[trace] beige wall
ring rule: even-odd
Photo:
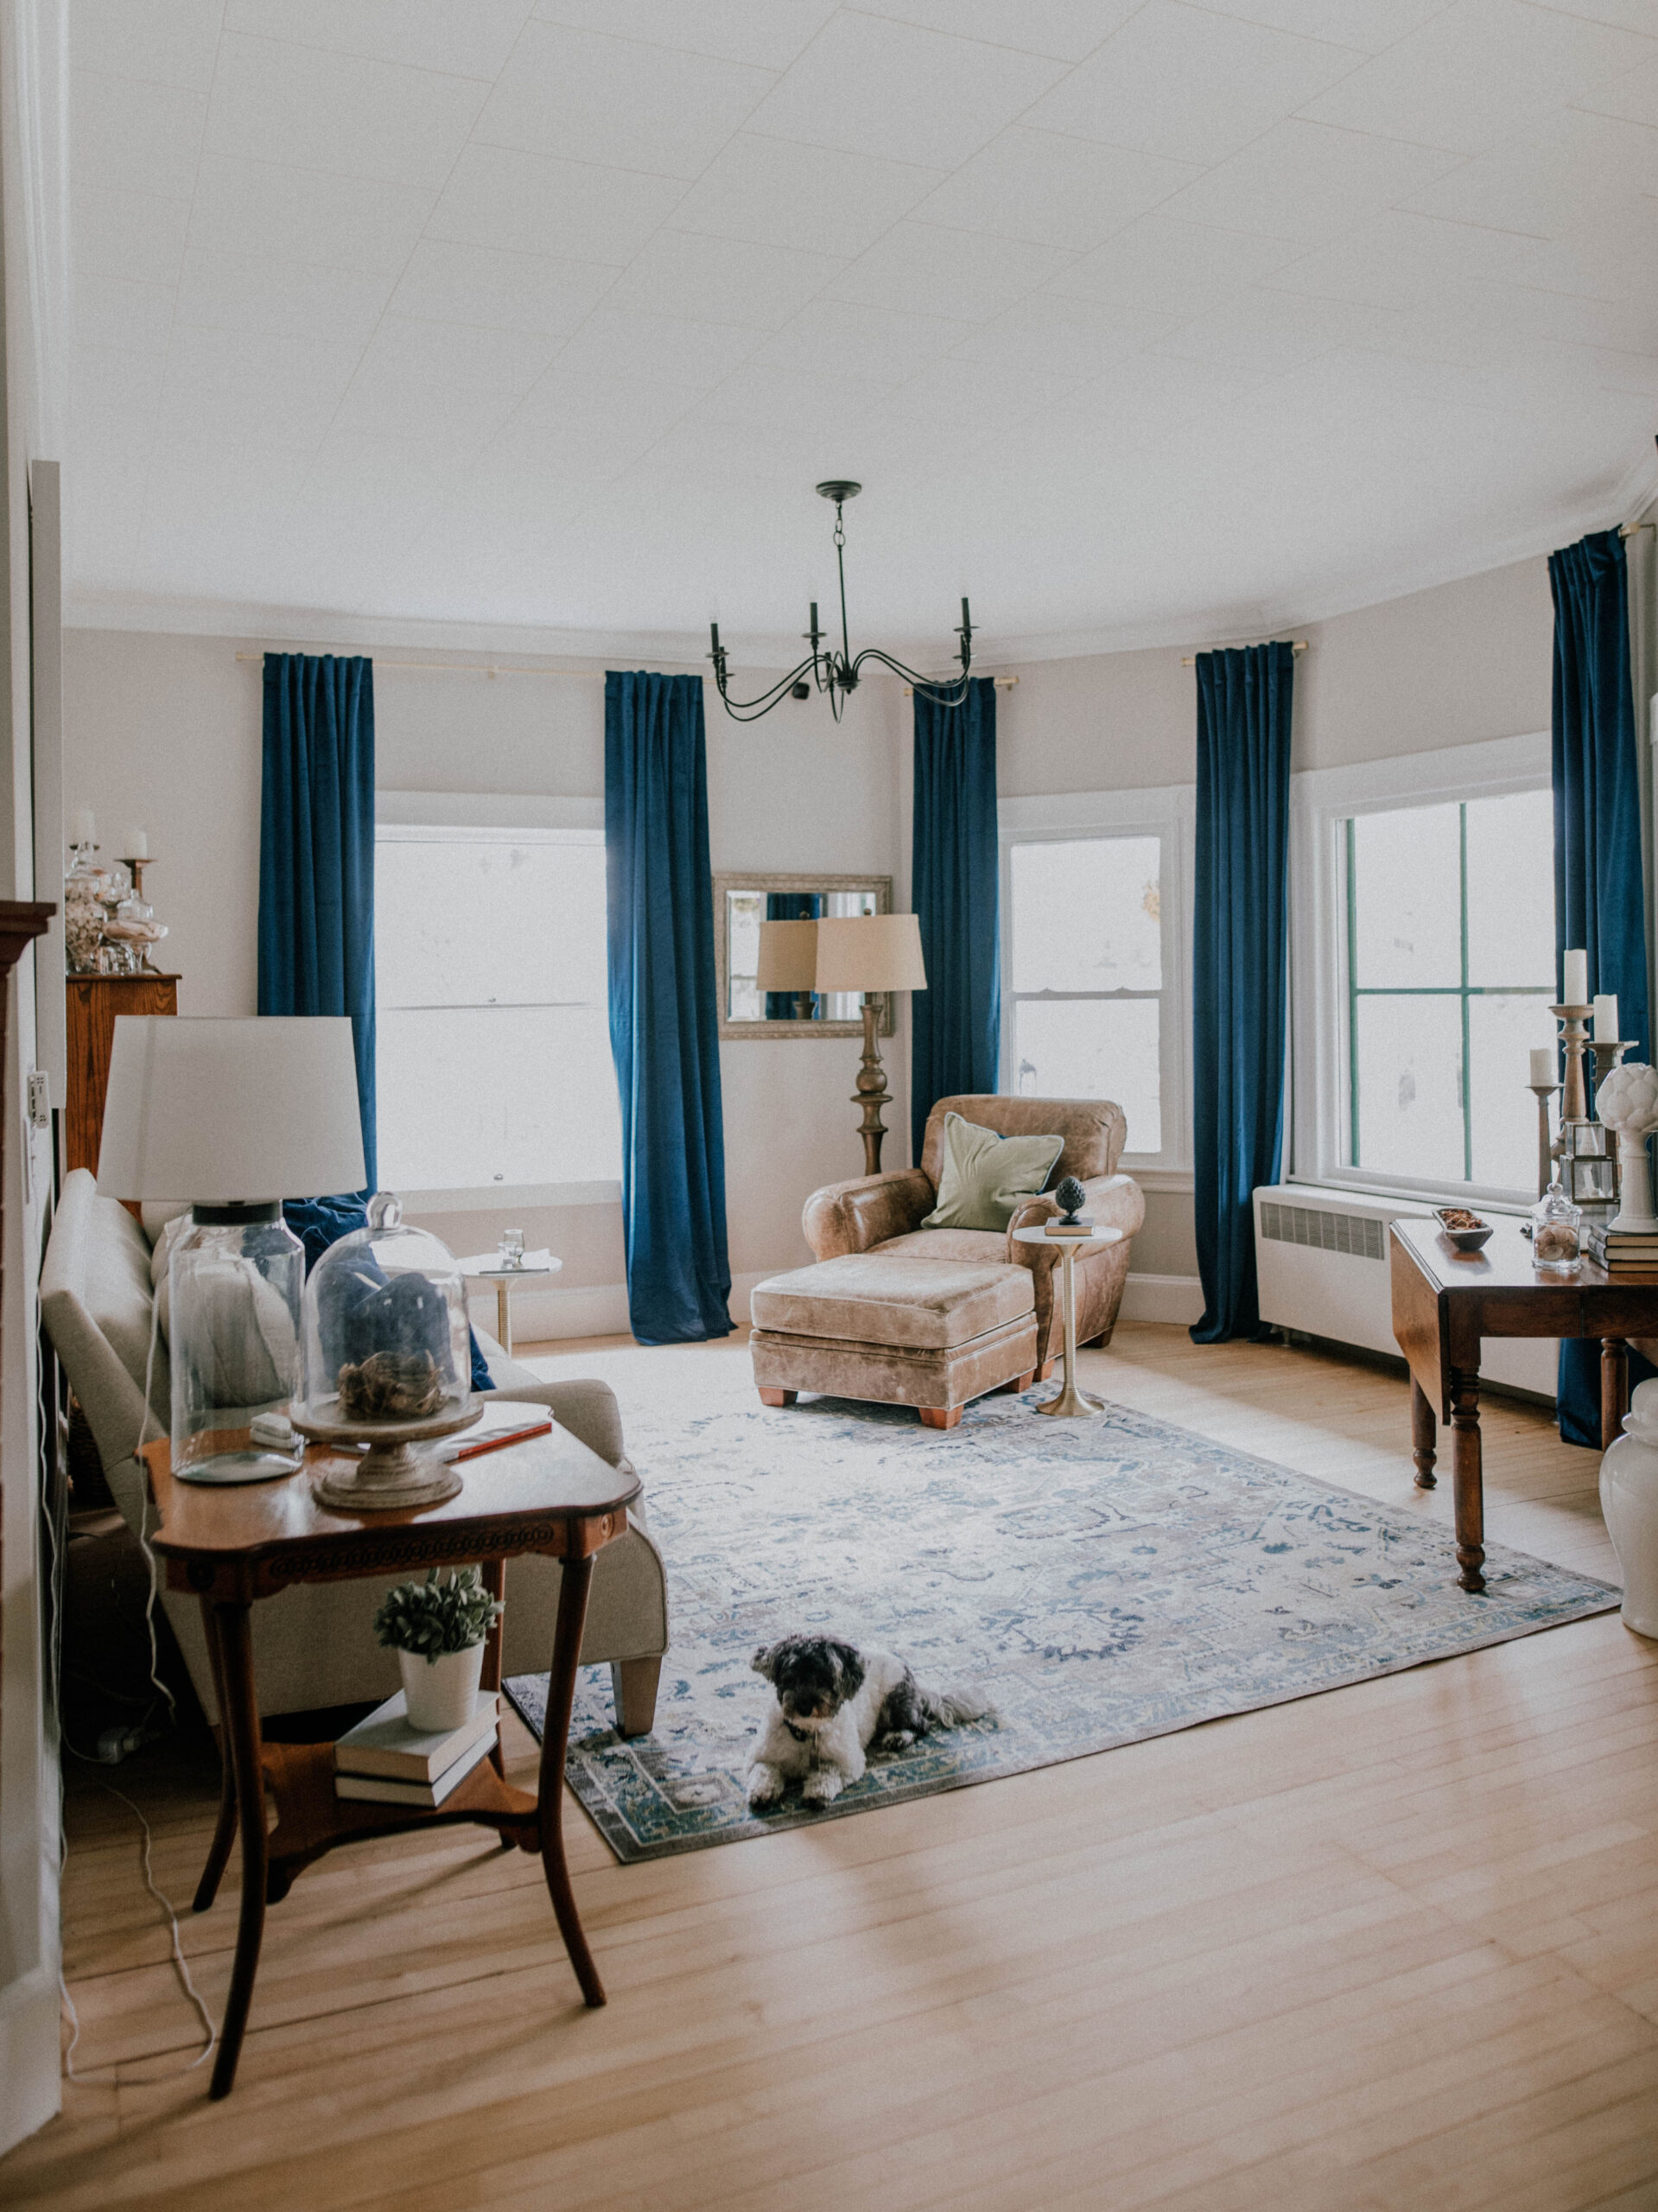
[[[105,853],[127,825],[143,825],[159,861],[146,886],[172,932],[162,950],[179,973],[181,1013],[243,1014],[255,1007],[262,689],[260,664],[236,659],[255,645],[223,638],[81,630],[66,633],[66,808],[94,807]],[[712,696],[708,718],[711,855],[714,868],[899,872],[898,688],[870,684],[836,726],[820,702],[785,705],[757,725],[732,724]],[[378,665],[375,677],[377,779],[383,789],[600,798],[603,791],[603,683],[594,676],[422,674]],[[851,1094],[860,1054],[855,1040],[729,1042],[721,1046],[731,1265],[739,1277],[804,1262],[799,1206],[813,1187],[862,1167]],[[619,1206],[433,1216],[431,1224],[457,1250],[486,1249],[509,1222],[565,1258],[559,1288],[573,1292],[622,1280]],[[888,1165],[905,1160],[904,1039],[887,1048],[894,1097]]]

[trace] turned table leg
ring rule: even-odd
[[[266,1903],[268,1853],[261,1730],[254,1677],[249,1605],[244,1602],[216,1605],[223,1701],[221,1719],[233,1770],[242,1861],[241,1896],[235,1955],[210,2093],[214,2100],[225,2098],[233,2086],[260,1954]]]
[[[218,1622],[213,1607],[203,1599],[201,1611],[213,1681],[219,1713],[219,1739],[221,1764],[221,1790],[215,1831],[193,1902],[193,1910],[198,1913],[208,1910],[214,1902],[237,1827],[237,1796],[228,1715],[228,1706]]]
[[[1478,1406],[1478,1378],[1476,1371],[1452,1370],[1450,1378],[1452,1411],[1455,1521],[1460,1586],[1471,1593],[1483,1591],[1483,1465]]]
[[[580,1923],[566,1862],[561,1823],[572,1705],[593,1567],[591,1556],[563,1560],[544,1719],[538,1792],[538,1827],[543,1871],[560,1930],[588,2006],[603,2006],[607,1998]]]
[[[1427,1491],[1436,1487],[1437,1478],[1434,1472],[1437,1438],[1437,1422],[1432,1403],[1413,1376],[1411,1386],[1411,1401],[1413,1457],[1416,1485]]]
[[[1601,1370],[1601,1448],[1605,1451],[1619,1437],[1627,1408],[1627,1348],[1623,1338],[1609,1337],[1602,1339]]]

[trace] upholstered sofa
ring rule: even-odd
[[[151,1236],[118,1202],[99,1196],[92,1173],[77,1169],[66,1179],[42,1269],[40,1290],[43,1323],[91,1428],[111,1492],[128,1525],[138,1531],[146,1521],[145,1479],[134,1452],[140,1435],[153,1304]],[[314,1710],[391,1695],[399,1683],[396,1654],[378,1645],[370,1623],[390,1580],[296,1586],[254,1607],[251,1627],[262,1713]],[[668,1629],[664,1568],[640,1508],[634,1507],[626,1536],[604,1548],[595,1562],[581,1661],[611,1665],[619,1730],[626,1736],[649,1732]],[[546,1406],[557,1421],[613,1465],[626,1465],[619,1411],[610,1387],[596,1379],[543,1383],[480,1331],[492,1378],[503,1397]],[[557,1560],[530,1554],[508,1565],[503,1653],[505,1674],[544,1671],[549,1661],[561,1572]],[[219,1719],[212,1675],[197,1604],[162,1587],[162,1600],[207,1719]],[[149,1438],[168,1433],[170,1380],[165,1338],[157,1340],[151,1380]]]
[[[1144,1198],[1132,1178],[1115,1170],[1126,1135],[1126,1117],[1115,1103],[983,1094],[948,1096],[937,1102],[928,1116],[920,1167],[855,1179],[821,1188],[805,1203],[804,1232],[817,1261],[861,1252],[873,1262],[901,1255],[981,1266],[998,1263],[1027,1268],[1032,1273],[1039,1369],[1045,1369],[1059,1351],[1063,1324],[1056,1296],[1057,1252],[1013,1243],[1013,1230],[1038,1224],[1060,1211],[1046,1192],[1019,1206],[1006,1232],[921,1227],[937,1204],[947,1113],[1005,1135],[1056,1134],[1064,1143],[1048,1179],[1048,1192],[1069,1174],[1082,1179],[1088,1193],[1085,1210],[1100,1227],[1115,1226],[1124,1231],[1122,1242],[1091,1252],[1074,1265],[1078,1345],[1109,1343],[1118,1314],[1134,1234],[1144,1222]]]

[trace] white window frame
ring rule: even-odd
[[[1344,1164],[1344,1107],[1349,1051],[1348,976],[1342,823],[1354,816],[1481,799],[1550,787],[1552,739],[1544,732],[1335,768],[1297,772],[1292,778],[1291,935],[1291,1122],[1287,1180],[1391,1197],[1509,1205],[1530,1203],[1535,1193],[1485,1185],[1399,1178]]]
[[[376,837],[401,831],[429,842],[435,835],[475,842],[480,836],[508,842],[528,836],[542,842],[601,846],[604,837],[603,799],[565,798],[531,794],[412,792],[381,790],[376,793]],[[588,1181],[542,1184],[492,1183],[483,1186],[453,1186],[398,1192],[407,1212],[428,1214],[540,1207],[620,1204],[620,1180],[603,1179]]]
[[[1029,844],[1159,836],[1162,857],[1159,885],[1161,975],[1159,1033],[1159,1077],[1163,1144],[1159,1153],[1126,1151],[1118,1165],[1147,1188],[1190,1189],[1191,1181],[1191,1010],[1190,992],[1195,785],[1002,798],[999,810],[1001,857],[1001,1064],[998,1078],[1003,1093],[1015,1090],[1012,849]]]

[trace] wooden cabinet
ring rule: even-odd
[[[67,978],[67,1100],[63,1122],[63,1173],[83,1166],[97,1173],[115,1020],[119,1016],[177,1015],[177,975],[170,974],[113,976],[74,974]]]

